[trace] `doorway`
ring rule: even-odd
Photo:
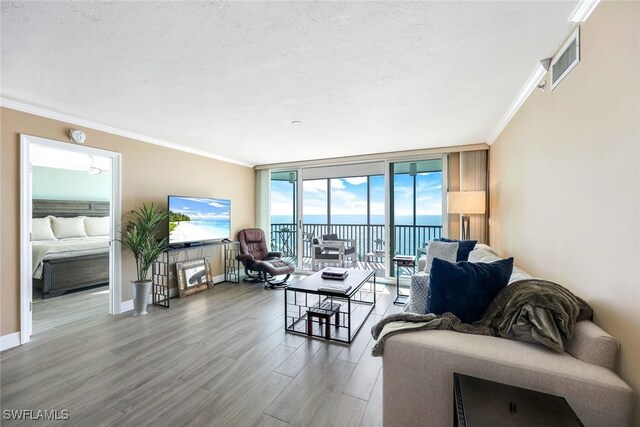
[[[116,226],[121,216],[120,183],[120,170],[121,154],[28,135],[21,135],[20,249],[21,253],[21,283],[20,287],[21,321],[20,339],[22,344],[30,341],[33,332],[34,288],[34,267],[39,269],[44,266],[34,252],[34,241],[38,238],[58,243],[67,238],[78,238],[77,246],[65,253],[53,254],[46,264],[50,272],[55,270],[55,261],[62,263],[58,271],[60,275],[76,271],[79,266],[88,266],[94,276],[75,283],[79,289],[86,285],[96,285],[108,278],[108,287],[95,289],[96,301],[108,302],[108,314],[117,314],[121,312],[120,259],[120,245],[114,241]],[[88,199],[71,202],[63,200],[52,201],[42,200],[34,201],[34,174],[41,176],[45,172],[51,177],[61,174],[40,169],[38,165],[43,154],[52,155],[60,152],[67,163],[74,158],[79,160],[69,168],[84,169],[81,173],[98,175],[104,170],[110,169],[104,191],[110,202],[102,202]],[[57,295],[75,291],[73,278],[54,281],[55,274],[50,274],[38,283],[42,293],[59,298],[52,306],[64,310],[67,300]],[[109,257],[90,252],[74,252],[88,249],[85,237],[89,240],[100,240]],[[85,299],[92,294],[90,290],[80,297]],[[36,190],[36,197],[43,191],[40,185]],[[96,273],[99,262],[104,271]],[[78,166],[85,158],[87,166]],[[54,250],[46,248],[45,252],[50,253]],[[51,228],[44,227],[46,222]],[[73,262],[79,262],[74,267]]]

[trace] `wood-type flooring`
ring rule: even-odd
[[[218,283],[214,289],[182,299],[172,299],[170,309],[150,306],[148,316],[133,318],[130,312],[112,317],[86,302],[86,317],[75,306],[74,321],[66,322],[52,308],[53,324],[41,316],[36,321],[43,325],[28,344],[0,353],[0,401],[2,410],[66,410],[70,419],[65,421],[14,421],[3,419],[1,425],[128,426],[371,426],[381,426],[382,410],[381,359],[369,356],[372,342],[370,327],[384,315],[399,311],[401,307],[393,305],[394,286],[377,285],[377,306],[350,346],[284,333],[283,290],[267,290],[258,284],[242,283]]]

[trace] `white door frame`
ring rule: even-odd
[[[20,343],[24,344],[30,341],[32,330],[32,247],[31,241],[32,223],[32,184],[31,151],[32,145],[36,145],[85,154],[110,158],[112,162],[111,177],[112,175],[110,210],[111,223],[110,227],[109,270],[109,314],[119,314],[121,310],[121,248],[119,242],[114,241],[117,223],[121,217],[121,154],[96,148],[77,145],[29,135],[21,134],[20,139],[20,301]]]

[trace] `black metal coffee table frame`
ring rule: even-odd
[[[340,328],[334,328],[334,333],[329,336],[328,340],[346,344],[350,344],[358,333],[375,306],[376,300],[376,284],[374,271],[360,270],[350,270],[350,275],[344,280],[359,281],[355,286],[349,283],[353,288],[346,294],[335,293],[318,290],[315,284],[319,283],[321,273],[319,272],[289,286],[284,292],[285,306],[284,312],[285,332],[308,336],[307,323],[308,310],[317,304],[327,300],[341,304],[339,313],[340,322]],[[311,333],[312,337],[326,339],[321,327],[319,334]],[[322,280],[323,283],[343,283],[342,281],[328,280]],[[372,277],[374,282],[368,284]]]

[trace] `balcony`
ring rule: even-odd
[[[326,234],[336,234],[341,238],[356,240],[356,251],[357,261],[353,268],[375,270],[378,277],[385,277],[385,258],[384,246],[386,239],[384,225],[349,224],[304,224],[302,229],[303,243],[303,270],[312,270],[311,255],[311,242],[314,237],[320,237]],[[423,248],[428,241],[442,236],[442,227],[428,225],[394,225],[395,242],[390,249],[392,254],[417,255],[418,248]],[[273,223],[271,227],[271,244],[272,250],[278,250],[283,252],[284,256],[296,263],[298,258],[297,249],[298,229],[297,224],[287,223]]]

